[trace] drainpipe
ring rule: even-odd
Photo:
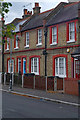
[[[43,55],[45,55],[45,76],[47,76],[47,27],[45,26],[44,30],[45,42],[45,50],[43,51]]]

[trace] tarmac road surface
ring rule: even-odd
[[[32,98],[24,97],[25,96],[20,96],[5,92],[2,92],[2,114],[3,118],[78,118],[78,107],[76,106],[69,105],[65,104],[57,103],[49,101],[47,101],[40,99],[42,100]]]

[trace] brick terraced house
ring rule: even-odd
[[[22,20],[19,20],[16,26],[16,31],[15,29],[16,34],[13,39],[12,42],[12,60],[13,58],[12,67],[12,72],[17,73],[23,73],[21,74],[30,73],[35,73],[35,75],[45,76],[45,71],[47,76],[58,76],[62,78],[80,78],[80,62],[78,59],[71,57],[71,53],[72,55],[80,45],[80,2],[70,3],[66,3],[62,2],[59,4],[53,9],[40,13],[40,11],[41,7],[39,7],[39,3],[35,3],[35,7],[33,9],[33,15],[31,15],[32,13],[26,11],[26,15],[30,14],[31,16],[26,17]],[[5,51],[4,55],[5,57],[4,61],[5,67],[5,72],[11,73],[10,72],[10,46],[9,44],[5,44]],[[6,39],[9,41],[9,38]]]

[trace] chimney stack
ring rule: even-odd
[[[23,18],[30,17],[32,15],[32,11],[28,11],[27,9],[24,9],[24,15],[22,16]]]
[[[40,12],[41,7],[39,7],[39,2],[38,4],[36,1],[35,6],[33,9],[33,14],[39,14]]]

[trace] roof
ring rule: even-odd
[[[19,32],[19,26],[23,24],[25,23],[23,22],[25,22],[29,19],[24,19],[26,20],[20,21],[20,22],[16,24],[16,28],[14,32]]]
[[[10,23],[9,23],[5,25],[14,24],[16,26],[20,20],[23,20],[20,18],[16,18]]]
[[[79,2],[75,2],[77,3],[72,4],[74,3],[64,6],[60,11],[59,10],[56,14],[56,15],[51,16],[51,17],[47,23],[46,26],[48,26],[56,24],[63,22],[69,21],[74,19],[78,18],[78,8],[80,4]]]
[[[21,31],[29,30],[32,29],[43,26],[43,21],[45,17],[46,17],[50,14],[53,9],[50,10],[36,15],[34,15],[29,19],[28,23],[24,24],[24,25]]]

